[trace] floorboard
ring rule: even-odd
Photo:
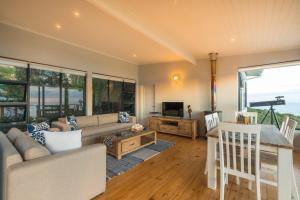
[[[158,138],[176,142],[176,145],[170,149],[137,166],[125,173],[112,179],[107,185],[107,189],[105,193],[94,198],[94,200],[186,200],[215,200],[219,199],[219,191],[211,190],[207,188],[207,177],[203,174],[205,165],[207,141],[203,139],[199,139],[194,141],[188,138],[159,133]],[[240,185],[235,185],[235,178],[230,178],[229,183],[225,191],[225,199],[232,200],[252,200],[256,199],[255,188],[251,191],[247,190],[247,181],[242,181]],[[263,184],[261,186],[262,199],[275,200],[277,188]],[[294,166],[298,187],[300,184],[300,152],[294,152]],[[274,178],[272,176],[268,178]]]

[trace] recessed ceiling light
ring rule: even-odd
[[[235,42],[235,38],[231,38],[230,40],[231,42]]]
[[[73,14],[75,17],[80,17],[80,13],[78,11],[74,11]]]
[[[132,57],[136,58],[138,56],[135,54],[133,54]]]
[[[58,30],[60,30],[62,27],[63,26],[59,24],[55,24],[55,28]]]

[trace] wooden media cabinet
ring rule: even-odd
[[[150,130],[154,130],[159,132],[173,134],[183,136],[190,137],[194,139],[198,136],[197,131],[197,120],[195,119],[177,118],[173,117],[151,116],[153,117],[149,117],[149,128]]]

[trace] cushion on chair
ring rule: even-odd
[[[128,123],[129,121],[129,117],[130,115],[126,112],[119,112],[118,117],[118,122],[121,123]]]
[[[98,126],[98,117],[95,115],[91,116],[84,116],[76,117],[76,121],[79,128],[82,128],[94,126]]]
[[[79,130],[79,128],[77,124],[77,122],[75,116],[67,116],[66,119],[66,121],[69,126],[71,131],[78,130]]]
[[[104,124],[115,123],[119,122],[118,121],[118,113],[109,113],[111,114],[106,114],[98,115],[99,119],[99,124],[100,126]]]
[[[25,161],[26,161],[50,155],[50,153],[45,147],[41,145],[36,141],[29,136],[23,135],[22,136],[18,136],[15,141],[15,146],[18,151],[21,155]]]
[[[46,131],[44,132],[46,144],[46,147],[53,153],[63,152],[64,151],[76,149],[81,147],[82,145],[81,136],[82,130],[75,130],[77,131],[59,132],[50,132]]]
[[[50,125],[46,122],[42,122],[40,123],[32,123],[27,125],[27,129],[29,136],[30,136],[35,140],[40,143],[40,144],[45,145],[45,139],[43,133],[44,130],[48,130],[50,127]]]
[[[11,143],[14,143],[16,138],[21,135],[25,135],[24,132],[23,132],[17,128],[12,128],[8,131],[7,136],[8,140],[9,139]]]

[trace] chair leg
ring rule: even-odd
[[[292,189],[292,193],[293,199],[298,200],[299,200],[299,195],[297,187],[296,180],[294,172],[294,169],[292,169],[293,182]]]
[[[225,177],[223,172],[221,172],[220,175],[220,200],[224,200],[224,195],[225,183],[225,179],[224,181]]]
[[[208,164],[206,159],[205,169],[204,174],[205,175],[207,175],[208,171]]]
[[[248,181],[248,189],[251,190],[252,190],[252,181]]]
[[[261,193],[260,184],[260,180],[256,179],[256,192],[257,200],[260,200],[261,198]]]

